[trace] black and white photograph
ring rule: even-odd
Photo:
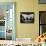
[[[39,29],[39,34],[41,34],[46,33],[46,11],[39,11],[39,27],[40,31]]]
[[[21,12],[20,15],[20,23],[34,23],[34,12]]]

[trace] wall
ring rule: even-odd
[[[0,1],[1,2],[16,2],[16,37],[19,38],[26,38],[24,37],[29,38],[36,38],[38,36],[39,32],[39,11],[46,10],[46,4],[40,4],[39,5],[38,0],[2,0],[4,1]],[[20,21],[20,12],[34,12],[35,13],[34,17],[35,15],[35,20],[34,24],[21,24]]]
[[[15,3],[19,5],[15,5],[17,6],[17,19],[18,17],[17,26],[17,37],[22,38],[26,38],[24,37],[29,38],[33,37],[32,38],[34,37],[34,24],[21,24],[19,18],[20,20],[20,12],[23,12],[21,11],[26,12],[33,12],[34,10],[33,6],[34,8],[33,4],[34,6],[33,0],[20,0]],[[32,32],[33,32],[33,33],[32,34]],[[32,37],[32,35],[33,35],[33,36]]]

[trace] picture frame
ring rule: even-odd
[[[39,2],[39,4],[46,4],[46,0],[38,0]]]
[[[42,33],[46,32],[46,11],[39,11],[39,35],[44,34]]]
[[[15,28],[14,24],[15,26],[15,22],[16,20],[15,19],[16,15],[15,17],[16,11],[15,13],[16,9],[16,2],[0,2],[0,40],[11,40],[15,41],[16,39],[16,35],[15,30],[16,32]],[[14,19],[13,20],[13,18],[14,18]]]
[[[34,12],[21,12],[20,15],[20,23],[34,23]]]

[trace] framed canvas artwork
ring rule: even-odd
[[[20,15],[20,23],[34,23],[34,13],[32,12],[21,12]]]

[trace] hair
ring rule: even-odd
[[[45,33],[44,31],[43,36],[46,36],[46,32]]]

